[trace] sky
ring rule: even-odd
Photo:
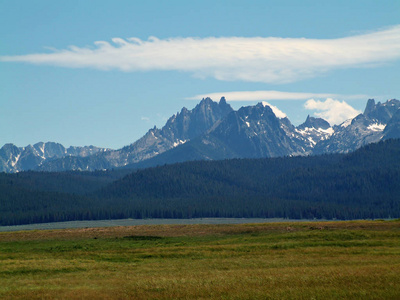
[[[303,0],[222,1],[214,0],[188,1],[168,0],[106,1],[0,0],[0,147],[9,142],[21,147],[43,141],[58,142],[67,147],[90,145],[117,149],[134,142],[155,126],[161,128],[168,118],[185,107],[191,109],[205,96],[217,101],[224,95],[234,109],[266,101],[287,115],[295,126],[305,121],[307,115],[324,118],[334,125],[363,112],[368,98],[374,98],[377,102],[400,97],[400,0],[311,1]]]

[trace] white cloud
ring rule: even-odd
[[[328,121],[331,125],[335,124],[339,124],[343,122],[356,116],[362,112],[355,109],[344,101],[336,100],[329,98],[324,101],[322,101],[311,99],[306,102],[304,106],[306,109],[320,111],[313,114],[318,117],[322,118]]]
[[[150,118],[148,117],[142,116],[141,119],[143,121],[150,121]]]
[[[265,106],[263,107],[268,106],[270,107],[277,118],[283,118],[287,117],[287,115],[275,106],[272,105],[265,101],[264,101],[261,103]]]
[[[314,77],[332,70],[340,68],[371,67],[400,58],[400,24],[387,29],[375,32],[335,39],[278,38],[274,37],[254,37],[250,38],[240,37],[177,38],[161,39],[151,36],[148,40],[112,38],[113,44],[102,41],[95,42],[95,47],[83,47],[71,46],[67,49],[54,51],[50,53],[31,54],[18,56],[1,56],[0,60],[4,62],[24,62],[51,65],[74,68],[93,68],[105,70],[116,69],[129,72],[158,70],[166,70],[185,71],[202,78],[213,77],[219,80],[263,82],[270,83],[284,83],[297,81],[306,78]]]
[[[198,100],[204,98],[209,97],[214,100],[218,100],[223,96],[229,101],[254,101],[277,100],[306,100],[312,98],[333,98],[356,99],[365,99],[369,97],[366,95],[344,95],[325,93],[312,93],[290,92],[286,92],[270,90],[265,90],[261,91],[243,91],[221,92],[205,94],[198,95],[191,97],[186,98],[189,100]]]

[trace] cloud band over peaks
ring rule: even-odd
[[[186,98],[188,100],[197,100],[208,97],[217,100],[225,96],[228,101],[249,101],[282,100],[307,100],[311,98],[327,98],[338,97],[348,99],[365,99],[369,96],[361,94],[345,95],[340,94],[324,93],[315,93],[293,92],[289,92],[270,90],[261,90],[257,91],[239,91],[219,92],[215,93],[201,94],[194,96]]]
[[[335,69],[373,66],[400,58],[400,24],[388,29],[366,34],[334,39],[280,38],[272,37],[235,37],[179,38],[159,39],[151,36],[147,41],[136,38],[121,39],[117,38],[112,39],[112,44],[104,41],[95,42],[95,47],[83,47],[71,46],[67,49],[55,51],[51,53],[44,53],[15,56],[1,56],[0,60],[4,62],[22,62],[51,65],[73,68],[92,68],[104,70],[116,69],[129,72],[160,70],[168,70],[188,72],[197,77],[203,78],[212,77],[219,80],[276,83],[294,82],[306,78],[314,77]]]

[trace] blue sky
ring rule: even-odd
[[[210,95],[217,102],[222,94],[235,109],[265,100],[285,113],[296,126],[304,121],[308,114],[326,117],[332,124],[363,111],[368,98],[374,97],[378,102],[400,97],[400,1],[214,1],[74,1],[0,0],[0,144],[13,143],[19,146],[50,141],[59,142],[66,146],[93,145],[115,149],[134,142],[153,126],[162,127],[166,119],[184,107],[192,109],[203,96]]]

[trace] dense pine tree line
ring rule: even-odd
[[[218,161],[199,161],[168,165],[134,171],[121,170],[104,172],[80,172],[46,173],[27,172],[16,174],[0,174],[0,224],[5,225],[74,220],[133,218],[183,218],[206,217],[272,217],[304,219],[320,218],[333,219],[388,218],[400,216],[400,140],[390,140],[376,144],[371,144],[347,155],[328,155],[305,157],[291,157],[264,159],[238,159]]]

